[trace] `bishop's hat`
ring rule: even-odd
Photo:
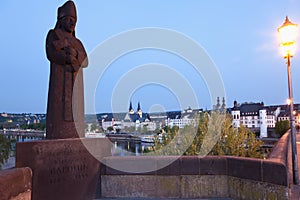
[[[71,16],[75,18],[76,20],[77,18],[76,9],[75,5],[73,1],[69,0],[60,7],[58,9],[58,13],[57,18],[60,19],[66,16]]]

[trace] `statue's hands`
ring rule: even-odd
[[[78,54],[77,50],[71,47],[65,47],[64,50],[66,54],[66,64],[72,65],[73,66],[78,65],[78,61],[77,58]]]
[[[70,46],[65,47],[64,49],[66,53],[66,55],[71,55],[73,57],[77,58],[78,54],[77,50],[74,48]]]
[[[78,61],[77,62],[77,58],[71,55],[66,55],[66,64],[72,65],[76,65]]]

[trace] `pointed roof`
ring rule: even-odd
[[[138,104],[137,111],[141,111],[140,101],[139,103],[138,101]]]
[[[133,110],[132,103],[130,100],[129,111]]]
[[[222,102],[222,109],[225,109],[226,108],[225,97],[223,97]]]

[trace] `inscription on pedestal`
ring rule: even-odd
[[[88,177],[88,165],[87,165],[83,163],[77,164],[79,163],[74,164],[73,161],[74,160],[61,160],[59,161],[55,160],[54,163],[55,165],[59,165],[49,169],[50,184],[52,184],[64,182],[75,182],[79,181]]]
[[[17,145],[17,156],[16,167],[27,166],[33,170],[33,190],[32,199],[37,200],[70,199],[74,200],[78,199],[91,199],[95,198],[99,180],[100,166],[100,162],[87,150],[85,145],[97,152],[97,156],[110,156],[110,142],[105,139],[65,139],[61,140],[50,140],[19,143]],[[84,141],[84,146],[82,141]]]

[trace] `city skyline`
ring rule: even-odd
[[[154,27],[176,31],[190,38],[205,50],[215,64],[223,82],[226,93],[226,101],[227,107],[232,107],[234,99],[240,102],[264,102],[268,105],[286,104],[287,95],[287,80],[285,60],[280,55],[277,33],[277,29],[284,21],[286,14],[293,23],[300,24],[300,2],[293,0],[284,2],[258,1],[241,2],[237,1],[150,1],[121,1],[117,0],[109,1],[83,1],[77,0],[76,4],[78,12],[78,20],[76,30],[76,35],[83,43],[90,56],[97,46],[112,37],[127,31],[149,27]],[[48,2],[40,2],[30,1],[14,3],[10,1],[1,1],[0,6],[1,22],[6,31],[0,32],[2,66],[0,76],[1,91],[0,112],[13,113],[46,113],[49,73],[49,64],[45,54],[45,40],[48,30],[54,27],[57,7],[61,5],[66,1]],[[198,107],[210,109],[216,102],[211,100],[205,79],[195,72],[191,64],[174,54],[156,49],[145,49],[131,52],[121,56],[112,63],[99,80],[95,94],[95,109],[96,113],[112,111],[113,92],[121,79],[140,66],[151,63],[166,66],[174,71],[189,83],[198,100]],[[144,112],[155,110],[165,111],[185,109],[189,106],[193,107],[197,105],[189,105],[189,96],[185,96],[185,101],[182,106],[178,94],[167,85],[154,83],[139,86],[129,94],[130,98],[121,99],[117,111],[127,111],[130,99],[134,102],[140,101]],[[294,97],[295,103],[300,102],[300,54],[299,49],[292,61],[292,73]],[[86,113],[91,114],[90,109],[86,107]],[[175,87],[182,87],[180,83]]]

